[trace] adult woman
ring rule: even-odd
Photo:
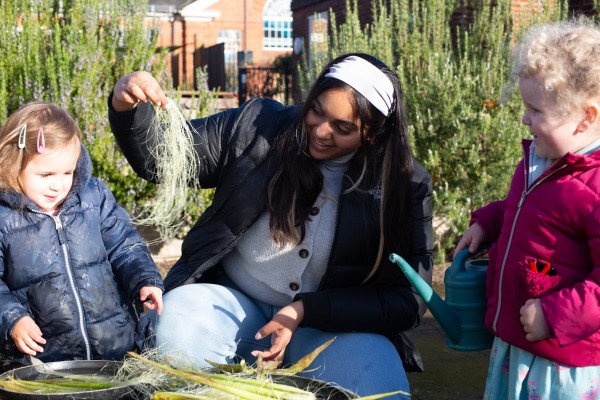
[[[303,107],[286,107],[270,99],[252,99],[240,107],[192,122],[200,165],[199,182],[204,187],[216,187],[213,202],[190,231],[182,244],[182,256],[165,278],[167,291],[157,329],[157,344],[174,353],[181,350],[198,365],[204,365],[204,359],[220,362],[232,361],[236,355],[250,361],[257,355],[265,361],[292,363],[335,335],[336,339],[312,364],[319,367],[307,375],[338,384],[361,395],[408,388],[404,368],[415,369],[419,363],[406,337],[398,334],[417,325],[425,309],[401,271],[387,260],[390,251],[402,254],[425,279],[431,282],[433,239],[431,221],[431,181],[427,172],[412,158],[404,113],[403,96],[397,76],[379,60],[363,53],[337,57],[320,74]],[[148,73],[138,72],[120,78],[109,101],[111,126],[119,144],[135,171],[146,180],[155,179],[150,148],[154,137],[148,132],[153,111],[144,101],[165,104],[166,98],[156,81]]]

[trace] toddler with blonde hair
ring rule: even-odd
[[[454,254],[466,247],[474,253],[482,242],[491,243],[487,283],[487,302],[486,325],[495,335],[484,399],[546,399],[597,398],[600,373],[600,200],[600,60],[600,29],[583,21],[570,21],[536,26],[526,33],[514,51],[513,76],[517,79],[525,109],[521,122],[531,130],[532,139],[523,141],[524,158],[518,166],[505,199],[491,203],[473,213],[470,226],[458,244]]]
[[[45,102],[33,102],[25,105],[11,115],[0,131],[0,344],[3,365],[29,364],[31,355],[45,362],[80,359],[120,359],[135,347],[134,337],[136,325],[134,302],[145,302],[148,308],[161,312],[163,282],[146,246],[125,210],[120,207],[106,185],[91,175],[92,166],[88,152],[81,143],[81,132],[73,117],[63,109]]]

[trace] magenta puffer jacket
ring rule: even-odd
[[[483,228],[486,241],[492,244],[489,254],[490,258],[487,280],[487,299],[486,326],[497,336],[509,343],[539,356],[573,367],[600,365],[600,151],[588,156],[567,154],[526,189],[529,140],[523,140],[525,158],[518,165],[507,196],[504,200],[491,203],[473,213],[471,223],[477,223]],[[551,333],[548,339],[532,342],[528,341],[519,319],[521,306],[530,298],[539,298]],[[535,261],[539,265],[550,263],[553,272],[547,274],[532,271],[530,264]]]

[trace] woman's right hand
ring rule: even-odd
[[[43,352],[43,348],[39,344],[45,344],[46,340],[43,338],[41,330],[31,317],[25,316],[16,323],[11,333],[11,336],[19,350],[23,353],[28,355],[35,356],[39,352]]]
[[[261,357],[264,363],[274,363],[279,366],[283,361],[285,350],[291,340],[294,333],[304,318],[304,308],[302,300],[298,300],[282,308],[273,316],[272,320],[260,329],[254,337],[258,340],[271,335],[271,348],[264,351],[253,351],[252,355],[256,357]]]
[[[165,94],[156,79],[149,73],[145,71],[138,71],[126,75],[119,79],[115,85],[112,100],[112,107],[118,112],[131,110],[141,101],[145,102],[149,100],[153,103],[166,108],[167,103],[167,99]]]
[[[484,241],[484,232],[480,225],[474,222],[468,229],[458,243],[454,251],[453,257],[456,257],[459,252],[463,249],[467,247],[469,248],[469,252],[473,254],[478,252],[479,247]]]

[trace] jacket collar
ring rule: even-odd
[[[587,169],[600,166],[600,151],[597,151],[589,155],[568,153],[556,162],[552,168],[565,163],[574,168],[579,169]],[[522,139],[522,146],[524,157],[525,157],[526,165],[529,165],[529,150],[532,140],[528,139]]]

